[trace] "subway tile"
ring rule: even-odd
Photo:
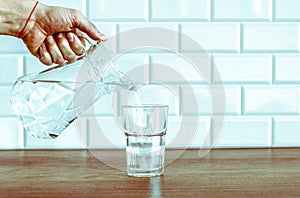
[[[201,116],[169,116],[168,121],[166,137],[166,147],[169,148],[210,148],[210,144],[211,128],[210,124],[211,124],[209,117]]]
[[[0,72],[0,84],[13,84],[17,78],[19,76],[22,74],[23,66],[23,56],[18,54],[19,55],[8,54],[6,55],[0,54],[0,70],[6,72]]]
[[[298,52],[299,44],[298,40],[299,30],[299,25],[295,23],[244,23],[242,26],[242,41],[243,39],[242,48],[242,52]]]
[[[163,82],[169,84],[180,84],[199,83],[203,84],[208,82],[210,85],[211,79],[211,59],[209,55],[201,55],[197,54],[192,57],[188,54],[180,53],[181,54],[173,53],[167,54],[151,54],[150,59],[150,80],[152,81]]]
[[[299,11],[300,3],[298,0],[274,0],[274,20],[277,21],[300,21],[300,15]]]
[[[155,104],[168,105],[169,107],[169,115],[179,115],[180,111],[179,106],[180,101],[179,90],[179,86],[175,85],[166,85],[162,83],[157,82],[157,83],[154,82],[150,84],[146,83],[145,83],[137,85],[137,91],[135,92],[124,91],[120,93],[118,105],[119,105],[119,113],[121,113],[121,109],[122,105],[135,104]]]
[[[108,38],[109,41],[109,38],[116,36],[116,23],[112,22],[104,22],[92,21],[95,26],[100,30],[100,32],[104,33]]]
[[[145,22],[131,23],[118,23],[117,29],[118,39],[118,47],[119,52],[130,51],[142,53],[158,52],[171,51],[178,51],[178,24],[170,22],[169,23],[157,22],[143,23]]]
[[[86,148],[86,119],[84,118],[78,118],[77,120],[70,125],[55,139],[44,139],[33,137],[29,132],[25,131],[25,149],[81,149]]]
[[[50,68],[48,67],[50,66],[47,66],[42,63],[35,57],[31,55],[25,55],[24,58],[24,73],[25,75],[33,73],[37,73]]]
[[[274,126],[273,133],[273,147],[299,147],[300,145],[300,118],[298,117],[290,117],[286,116],[288,117],[277,117],[273,118],[273,128]]]
[[[109,149],[118,148],[124,148],[126,144],[125,137],[125,135],[122,129],[121,124],[121,118],[119,117],[89,117],[88,120],[87,146],[89,149],[100,148],[111,148]]]
[[[208,86],[202,85],[192,85],[194,86],[184,85],[186,86],[181,86],[181,90],[182,106],[181,105],[182,111],[182,115],[208,115],[212,113],[213,111],[213,104],[212,100],[211,91]]]
[[[182,23],[180,26],[180,33],[185,35],[187,37],[181,37],[181,50],[186,51],[197,51],[218,52],[239,52],[240,48],[240,23],[232,23]],[[199,49],[199,44],[202,49]]]
[[[243,108],[242,113],[249,115],[276,115],[299,114],[299,87],[295,86],[276,86],[270,85],[262,86],[264,85],[252,86],[243,86]]]
[[[0,35],[0,53],[7,54],[11,53],[12,54],[28,54],[29,52],[25,44],[19,39],[15,37],[10,36]]]
[[[118,22],[117,25],[117,33],[121,33],[126,31],[139,29],[146,28],[151,29],[149,28],[154,28],[168,29],[175,31],[179,30],[178,29],[178,23],[174,22],[167,22],[169,23],[161,22]],[[143,33],[147,33],[146,31]],[[138,35],[133,35],[136,36]],[[146,35],[149,36],[151,35]],[[138,31],[137,33],[139,33]],[[158,37],[157,39],[159,39]]]
[[[23,131],[17,118],[0,118],[1,137],[0,140],[0,149],[21,149],[22,147],[22,135]]]
[[[89,16],[90,18],[94,20],[94,19],[106,21],[147,21],[148,19],[148,1],[146,0],[131,0],[130,2],[122,0],[90,0],[89,3],[88,10],[90,11]]]
[[[15,116],[14,112],[13,112],[11,103],[10,102],[10,95],[12,86],[0,86],[0,97],[1,105],[0,112],[0,116]]]
[[[256,83],[265,84],[272,83],[272,55],[262,54],[217,54],[213,56],[213,60],[214,64],[213,71],[213,83],[221,83],[228,84],[232,83],[237,84],[252,83]]]
[[[40,0],[40,2],[50,6],[57,6],[71,8],[76,9],[80,11],[84,14],[86,14],[86,0],[75,0],[77,1],[70,0],[66,0],[62,1],[58,0]]]
[[[241,90],[239,86],[216,86],[216,85],[209,87],[205,85],[195,85],[189,86],[183,85],[185,86],[181,86],[182,110],[182,115],[186,116],[189,115],[239,115],[241,111]]]
[[[275,54],[274,57],[274,83],[283,83],[287,84],[294,83],[299,83],[300,81],[300,66],[299,68],[300,63],[300,59],[299,54]]]
[[[86,110],[82,115],[85,116],[111,116],[115,114],[117,107],[118,97],[116,93],[111,93],[113,94],[108,94],[103,96]]]
[[[139,84],[141,83],[148,82],[149,80],[149,58],[148,54],[137,54],[129,52],[125,52],[125,53],[119,55],[114,61],[114,65],[120,69],[128,78],[134,82]]]
[[[213,131],[212,135],[216,143],[214,146],[217,148],[237,148],[260,147],[271,147],[271,131],[272,125],[271,118],[265,117],[235,117],[231,116],[226,118],[223,120],[212,120],[213,124],[213,128],[219,122],[223,122],[223,128],[219,131]]]
[[[209,21],[210,19],[210,1],[208,0],[187,0],[183,1],[179,0],[153,0],[149,2],[151,2],[150,15],[151,16],[150,20],[153,21],[196,21],[194,20],[201,21]]]
[[[271,21],[272,19],[272,0],[225,0],[227,1],[221,0],[212,0],[213,17],[212,21]]]
[[[211,141],[211,119],[210,117],[200,116],[196,118],[198,118],[198,124],[197,129],[193,137],[193,139],[190,145],[189,144],[189,148],[212,148]],[[188,123],[184,126],[187,126],[187,131],[191,129],[193,128],[188,128],[192,125],[189,123]],[[183,126],[182,128],[182,132],[185,130]],[[194,124],[193,118],[191,122]],[[189,120],[188,118],[187,120]],[[192,129],[191,131],[193,131]]]

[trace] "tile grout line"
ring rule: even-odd
[[[269,135],[268,139],[269,137],[268,141],[269,141],[270,148],[273,148],[274,146],[274,142],[275,132],[274,134],[275,130],[275,125],[274,118],[272,115],[270,118],[271,126],[269,130],[268,137]]]

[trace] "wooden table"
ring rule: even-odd
[[[213,150],[203,158],[199,158],[198,150],[188,150],[178,159],[166,167],[164,175],[160,177],[146,178],[136,178],[127,176],[125,171],[112,168],[102,163],[87,150],[70,150],[58,151],[48,150],[38,151],[34,150],[26,151],[0,151],[0,197],[258,197],[300,197],[300,148],[298,149],[243,149]],[[119,151],[103,150],[108,156],[119,157],[124,153]]]

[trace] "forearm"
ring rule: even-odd
[[[36,2],[37,1],[29,0],[0,0],[0,34],[2,34],[14,36],[18,36],[20,32],[24,26],[29,15]],[[33,16],[31,20],[35,20]]]

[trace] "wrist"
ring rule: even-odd
[[[0,0],[0,34],[15,36],[17,37],[20,33],[24,27],[29,16],[32,10],[36,3],[36,1],[30,0],[13,0],[9,1],[5,0]],[[33,13],[28,22],[28,26],[32,26],[35,20],[35,13]],[[25,31],[29,28],[27,27],[26,26]]]
[[[34,17],[32,16],[35,10],[38,5],[39,2],[37,0],[29,15],[27,18],[23,27],[19,33],[18,36],[18,38],[23,38],[25,32],[27,27],[31,20],[35,20],[33,19]]]

